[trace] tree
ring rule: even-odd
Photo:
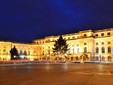
[[[14,45],[13,49],[12,47],[10,51],[11,56],[11,60],[20,58],[18,56],[18,51]]]
[[[55,55],[59,55],[61,56],[59,57],[64,56],[64,54],[69,50],[68,47],[68,43],[67,45],[65,38],[64,40],[62,36],[61,35],[57,41],[55,41],[55,42],[53,50],[53,52]]]

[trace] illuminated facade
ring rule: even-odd
[[[24,59],[24,58],[32,60],[35,59],[39,58],[38,57],[37,54],[38,56],[37,48],[38,50],[38,45],[32,44],[16,43],[12,42],[10,42],[0,41],[0,49],[1,47],[0,52],[0,60],[10,60],[11,59],[10,52],[11,48],[13,48],[15,46],[17,49],[19,54],[21,54],[20,58]],[[27,55],[25,56],[24,57],[24,53],[25,51]],[[21,56],[22,56],[22,57],[21,58]]]
[[[113,28],[108,28],[110,29],[96,30],[97,31],[88,30],[80,31],[77,33],[68,34],[62,35],[65,40],[66,40],[68,45],[69,45],[69,49],[70,49],[67,54],[68,54],[69,59],[71,59],[75,61],[80,61],[81,59],[87,61],[94,61],[92,60],[101,61],[111,61],[113,60],[112,55],[113,50],[112,52],[113,44]],[[47,56],[51,58],[55,57],[51,55],[53,55],[53,51],[52,49],[54,46],[55,41],[60,37],[58,36],[49,36],[42,39],[38,39],[33,41],[33,43],[37,44],[40,48],[40,58],[41,56],[44,57],[44,56],[47,57]],[[87,58],[85,57],[86,55],[87,57]]]
[[[70,34],[66,34],[62,35],[63,37],[67,42],[69,49],[68,53],[67,51],[67,56],[69,60],[78,61],[82,60],[89,61],[95,60],[98,61],[111,61],[113,60],[112,55],[113,49],[112,51],[113,45],[113,28],[109,28],[109,29],[98,30],[94,31],[90,30],[78,31],[80,32]],[[32,60],[37,59],[41,59],[46,58],[53,59],[56,57],[54,56],[53,55],[53,49],[55,41],[60,37],[58,36],[49,36],[42,39],[38,39],[32,41],[34,42],[29,44],[20,43],[8,42],[0,41],[0,60],[10,60],[10,52],[11,48],[15,46],[17,49],[20,55],[21,52],[22,53],[26,52],[28,54],[25,57],[28,59]]]

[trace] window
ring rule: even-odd
[[[20,55],[24,54],[23,53],[21,49],[20,51]]]
[[[26,49],[23,54],[26,55],[27,55]]]
[[[109,37],[111,35],[109,31],[107,34]]]
[[[111,47],[109,45],[108,49],[108,53],[111,53]]]
[[[50,42],[50,39],[48,39],[48,42]]]
[[[108,44],[111,44],[110,40],[109,42],[108,40]]]
[[[86,34],[83,35],[86,36]]]
[[[95,34],[95,36],[98,36],[98,34]]]
[[[44,51],[43,50],[42,55],[44,55]]]
[[[75,37],[72,37],[72,39],[75,39]]]
[[[79,44],[76,45],[79,46]]]
[[[96,42],[96,45],[98,45],[98,42]]]
[[[104,42],[102,42],[102,45],[104,45]]]
[[[38,45],[38,42],[37,43]]]
[[[104,36],[104,33],[102,33],[101,36]]]
[[[3,52],[6,52],[6,49],[4,49]]]
[[[102,53],[105,53],[105,48],[103,46],[101,49]]]
[[[86,45],[86,43],[83,44]]]
[[[87,52],[87,48],[85,46],[84,51],[85,54]]]
[[[48,53],[50,56],[50,49],[48,49]]]
[[[30,51],[28,51],[28,55],[30,55]]]
[[[70,37],[67,38],[70,40]]]
[[[99,51],[99,48],[97,46],[96,48],[96,52],[98,55]]]

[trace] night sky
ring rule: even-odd
[[[98,29],[108,28],[113,27],[113,0],[0,0],[0,40],[6,40],[20,42],[31,42],[33,39],[42,38],[46,36],[52,35],[56,35],[68,33],[72,33],[76,32],[80,30],[91,29],[95,30]]]

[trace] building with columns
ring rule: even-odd
[[[109,29],[98,30],[92,31],[94,30],[88,30],[80,31],[76,33],[66,34],[62,35],[62,36],[67,42],[69,49],[68,53],[67,53],[69,58],[75,61],[80,61],[81,59],[86,61],[90,61],[94,60],[99,61],[111,61],[113,60],[112,55],[113,50],[112,52],[113,44],[113,28],[107,28]],[[54,58],[53,53],[53,49],[52,49],[54,46],[55,41],[60,37],[58,36],[48,36],[42,39],[37,39],[32,42],[36,44],[40,47],[40,57],[45,57],[43,56],[47,57]]]
[[[37,48],[38,50],[38,45],[34,44],[31,44],[19,43],[12,42],[0,41],[0,49],[1,47],[0,52],[0,60],[10,60],[11,59],[10,52],[11,48],[13,48],[15,46],[17,49],[19,54],[21,54],[20,57],[22,59],[26,58],[27,59],[31,60],[36,59],[38,59],[38,52]],[[24,54],[26,51],[26,57]]]
[[[92,31],[94,30],[88,30],[80,31],[75,33],[67,34],[62,35],[62,36],[67,42],[69,50],[67,53],[68,60],[69,59],[75,61],[81,61],[79,60],[90,61],[95,61],[93,60],[100,61],[112,61],[113,59],[113,28],[107,28],[109,29],[98,30]],[[21,60],[22,59],[26,58],[32,60],[37,59],[41,59],[46,58],[53,59],[56,57],[54,56],[53,55],[53,49],[55,42],[60,36],[60,35],[57,36],[46,36],[45,38],[41,39],[39,39],[33,40],[33,43],[25,44],[27,43],[18,43],[12,42],[0,41],[0,60],[9,60],[11,59],[10,54],[10,50],[15,46],[17,49],[19,54],[23,54],[25,51],[27,55],[25,56],[20,56]]]

